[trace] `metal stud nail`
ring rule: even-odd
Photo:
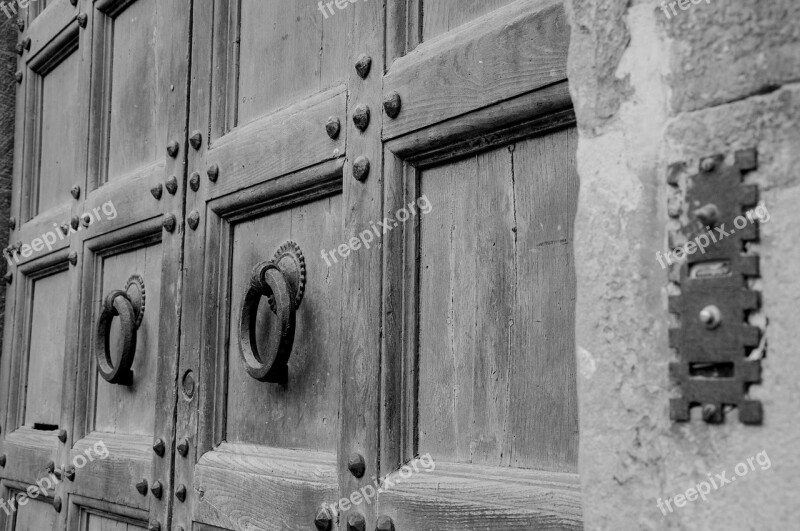
[[[5,274],[3,278],[5,285],[9,285],[12,283],[13,279],[13,273],[9,271]]]
[[[315,518],[314,522],[315,526],[318,531],[330,531],[333,519],[330,511],[325,507],[320,507],[317,512]]]
[[[361,131],[365,131],[370,123],[370,110],[368,106],[364,104],[360,104],[355,107],[353,117],[353,121],[357,128]]]
[[[187,223],[192,230],[196,230],[199,224],[200,215],[197,210],[192,210],[187,217]]]
[[[700,167],[703,172],[713,172],[716,167],[716,162],[713,157],[708,157],[701,161]]]
[[[77,230],[80,223],[80,218],[76,215],[71,217],[70,222],[71,227],[75,230]]]
[[[53,506],[56,512],[60,514],[62,507],[62,500],[60,496],[56,496],[53,500]]]
[[[24,31],[25,27],[25,23],[24,19],[20,18],[17,18],[16,23],[17,26],[20,32]]]
[[[67,224],[61,224],[60,227],[61,232],[65,235],[65,236],[69,234],[69,225]]]
[[[198,130],[194,130],[189,140],[191,147],[196,150],[199,150],[202,144],[202,133]]]
[[[51,460],[47,462],[45,469],[48,474],[52,474],[53,473],[55,469],[55,465],[54,461]]]
[[[67,439],[67,431],[64,429],[59,429],[58,434],[57,436],[60,442],[65,443],[66,443]]]
[[[70,193],[73,197],[76,200],[80,198],[80,195],[81,189],[79,185],[75,185],[70,189]]]
[[[219,174],[219,168],[217,164],[212,164],[212,165],[208,167],[207,172],[208,177],[211,182],[216,182],[218,178]]]
[[[722,421],[722,416],[720,411],[716,404],[705,404],[702,408],[702,417],[705,422],[710,423],[718,423]]]
[[[710,305],[703,308],[699,313],[699,320],[705,325],[707,329],[715,329],[720,325],[722,318],[721,312],[717,306]]]
[[[150,490],[154,497],[158,499],[161,499],[163,492],[163,488],[161,483],[158,479],[151,485]]]
[[[31,49],[31,39],[30,37],[26,37],[23,41],[23,46],[26,51]]]
[[[353,177],[362,182],[366,179],[369,173],[370,168],[370,164],[368,159],[364,156],[360,156],[353,162]]]
[[[341,123],[338,117],[331,116],[326,123],[326,131],[328,135],[331,139],[335,139],[339,136],[341,128]]]
[[[167,152],[170,157],[173,158],[177,157],[177,156],[179,152],[179,144],[177,141],[173,140],[168,143],[167,148]]]
[[[377,520],[376,531],[394,531],[394,527],[393,520],[389,516],[383,515],[379,516]]]
[[[359,513],[351,513],[348,517],[348,531],[365,531],[366,527],[366,522],[364,516]]]
[[[165,444],[163,439],[159,438],[157,438],[154,442],[152,447],[154,451],[159,457],[163,457],[165,452]]]
[[[136,490],[143,496],[147,494],[148,490],[148,483],[146,479],[143,479],[137,483],[136,486]]]
[[[176,217],[172,214],[166,214],[163,219],[162,224],[163,228],[170,233],[174,231],[176,226]]]
[[[399,115],[401,109],[402,103],[400,96],[396,91],[392,91],[385,97],[383,104],[386,115],[393,119]]]
[[[156,200],[160,200],[162,196],[163,192],[163,185],[159,183],[159,184],[151,188],[151,193]]]
[[[78,259],[77,252],[73,251],[68,254],[68,259],[70,263],[74,266],[77,264]]]
[[[179,485],[176,489],[175,494],[176,498],[181,502],[184,502],[186,498],[187,488],[183,485]]]
[[[24,50],[24,46],[22,42],[21,41],[16,44],[16,50],[17,54],[21,56],[23,54]]]
[[[151,520],[148,525],[148,531],[161,531],[161,525],[159,521],[155,520]]]
[[[56,479],[61,480],[62,478],[62,472],[60,468],[56,468],[53,473]]]
[[[365,54],[361,54],[358,58],[355,67],[358,74],[364,80],[368,75],[371,69],[372,59],[371,57]]]
[[[183,438],[176,447],[179,454],[184,457],[188,454],[189,446],[189,441],[185,438]]]
[[[78,2],[78,0],[70,0],[70,3],[74,6],[76,6]]]
[[[165,181],[165,186],[168,192],[172,195],[176,193],[178,188],[178,184],[176,176],[171,176]]]
[[[12,230],[16,228],[16,218],[12,216],[12,217],[9,218],[9,225]]]
[[[3,455],[0,455],[0,467],[5,467],[6,465],[6,459],[7,459],[5,454],[1,454]]]
[[[92,221],[92,219],[91,215],[87,213],[88,214],[84,214],[81,218],[81,224],[85,227],[89,227]]]
[[[74,481],[75,475],[75,467],[71,465],[68,465],[65,471],[65,477],[70,481]]]
[[[85,13],[82,13],[78,14],[77,19],[78,23],[81,28],[86,28],[88,20],[88,15]]]
[[[15,78],[17,83],[21,83],[23,79],[23,75],[22,71],[17,71],[15,75]]]
[[[705,225],[712,226],[716,225],[719,219],[719,210],[717,206],[711,203],[709,203],[698,209],[694,211],[694,215]]]
[[[363,477],[365,470],[366,466],[365,461],[362,455],[357,453],[353,453],[349,456],[348,465],[348,469],[354,477],[359,478]]]
[[[190,189],[195,192],[197,192],[199,188],[200,184],[200,176],[198,172],[193,172],[190,177],[189,181]]]

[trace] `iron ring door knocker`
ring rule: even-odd
[[[131,369],[136,351],[137,339],[137,333],[142,321],[145,305],[145,294],[144,281],[140,275],[132,275],[127,282],[125,290],[114,290],[107,294],[103,302],[95,336],[94,352],[97,363],[97,371],[108,383],[130,386],[133,382],[133,373]],[[112,319],[119,315],[123,341],[122,352],[118,363],[115,367],[111,357],[109,341]]]
[[[271,260],[259,263],[253,269],[249,284],[242,298],[239,328],[239,345],[243,363],[248,374],[256,380],[274,383],[286,383],[288,379],[288,361],[292,351],[295,329],[296,310],[303,298],[306,276],[304,256],[296,243],[289,241],[281,246]],[[262,297],[267,297],[271,309],[278,319],[277,333],[269,333],[266,348],[266,356],[260,353],[257,345],[256,326],[258,307]]]

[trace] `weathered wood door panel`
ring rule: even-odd
[[[571,529],[582,527],[577,469],[577,401],[573,335],[575,286],[571,228],[577,203],[576,134],[565,77],[568,30],[562,6],[557,1],[475,2],[438,2],[410,2],[389,13],[393,20],[406,20],[406,25],[389,24],[390,57],[396,58],[384,76],[384,99],[399,98],[402,106],[396,118],[385,117],[386,162],[385,215],[390,218],[405,205],[423,196],[430,205],[430,214],[414,218],[386,236],[381,443],[381,473],[392,486],[378,495],[377,520],[384,527],[390,519],[397,529]],[[424,456],[436,466],[420,467],[414,456]]]
[[[13,206],[19,222],[12,241],[29,242],[50,229],[75,221],[81,230],[16,263],[9,293],[0,383],[5,409],[0,443],[7,462],[0,472],[6,497],[32,486],[52,462],[65,479],[0,522],[7,529],[289,529],[389,529],[441,529],[580,528],[581,522],[576,470],[577,418],[573,332],[572,226],[577,190],[574,119],[566,83],[567,30],[563,8],[556,0],[414,0],[380,1],[170,0],[52,0],[40,3],[27,22],[31,48],[22,54]],[[99,375],[93,352],[107,295],[137,274],[146,286],[145,311],[135,333],[132,385],[111,384]],[[120,305],[107,335],[113,365],[119,364],[135,313]],[[393,486],[358,502],[340,504],[387,475]],[[429,453],[433,467],[409,474],[402,465]],[[396,213],[416,202],[418,211],[402,220]],[[289,351],[286,368],[265,369]],[[304,262],[290,263],[295,247],[303,252]],[[74,472],[60,466],[85,460]],[[81,226],[83,212],[98,215]]]
[[[189,20],[182,2],[127,0],[55,0],[34,10],[26,20],[29,46],[21,55],[13,208],[19,222],[12,239],[23,243],[11,284],[2,364],[4,411],[2,451],[6,465],[2,470],[5,492],[34,492],[4,524],[9,529],[144,529],[150,521],[168,525],[171,505],[171,470],[179,332],[182,231],[165,227],[183,217],[183,197],[175,190],[185,182],[186,90],[174,90],[188,83]],[[99,375],[95,352],[107,350],[113,366],[122,364],[121,353],[129,345],[133,357],[130,380],[111,383]],[[96,346],[102,313],[107,312],[107,296],[116,290],[126,290],[131,301],[118,294],[108,300],[112,306],[107,345]],[[131,311],[143,299],[143,310],[123,326],[121,312]],[[128,280],[137,277],[145,286],[140,298]],[[164,440],[165,450],[154,451],[158,439]],[[162,187],[162,195],[150,193],[154,186]],[[174,141],[177,154],[166,148]]]
[[[187,195],[187,212],[198,224],[187,231],[184,302],[193,317],[185,319],[180,375],[196,380],[199,392],[178,402],[178,438],[189,441],[188,454],[176,462],[175,482],[192,490],[185,503],[176,504],[173,525],[201,529],[312,529],[320,505],[333,502],[339,494],[338,446],[341,418],[341,327],[348,306],[342,296],[342,270],[330,269],[320,257],[320,250],[334,248],[342,242],[344,173],[349,87],[353,61],[349,44],[355,13],[345,13],[325,27],[314,2],[236,1],[195,2],[190,130],[198,139],[198,149],[190,152],[188,168],[197,184]],[[290,241],[304,253],[303,299],[295,311],[295,334],[284,382],[262,381],[251,376],[242,361],[241,328],[244,294],[253,283],[254,268],[272,257]],[[253,311],[254,343],[266,362],[270,361],[269,340],[277,334],[275,312],[263,296]],[[331,118],[339,120],[341,131],[330,135],[325,127]]]

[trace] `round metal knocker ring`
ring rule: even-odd
[[[256,380],[277,383],[285,383],[288,376],[288,360],[290,356],[294,337],[295,325],[295,295],[283,273],[273,262],[263,262],[254,268],[250,284],[242,300],[239,333],[239,344],[243,363],[248,374]],[[277,333],[269,334],[266,350],[266,357],[259,352],[256,342],[256,320],[261,297],[270,297],[274,298],[278,325]]]
[[[95,355],[100,375],[110,383],[124,385],[131,385],[133,375],[131,369],[136,349],[137,314],[134,306],[126,292],[121,290],[115,290],[106,295],[97,326],[97,332],[95,338]],[[115,367],[111,358],[109,340],[112,321],[117,315],[120,319],[121,330],[123,339],[123,349],[119,364]]]

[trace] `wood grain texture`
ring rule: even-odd
[[[129,276],[136,274],[141,275],[145,283],[147,302],[156,303],[151,305],[146,304],[142,322],[137,332],[136,352],[132,368],[134,375],[134,383],[131,387],[111,384],[96,376],[94,419],[91,429],[103,432],[122,433],[133,435],[153,435],[158,363],[158,333],[161,321],[158,304],[161,294],[162,255],[163,251],[160,245],[153,245],[99,259],[97,283],[93,296],[95,314],[91,323],[96,323],[99,315],[101,303],[110,291],[124,288]],[[119,321],[115,319],[112,323],[109,344],[113,362],[118,363],[124,340],[120,332]]]
[[[397,529],[411,529],[423,531],[464,529],[494,531],[510,529],[523,529],[574,530],[583,529],[579,477],[575,474],[560,474],[523,471],[504,468],[469,465],[459,465],[437,461],[435,471],[430,472],[421,467],[415,473],[396,472],[386,480],[394,485],[380,495],[378,503],[380,513],[391,517]]]
[[[421,190],[434,206],[432,212],[421,220],[420,251],[419,451],[453,461],[572,472],[576,469],[577,421],[573,335],[574,276],[571,258],[571,230],[577,194],[577,180],[573,159],[575,136],[572,129],[536,138],[423,172]]]
[[[393,63],[384,79],[384,93],[399,92],[403,103],[401,114],[395,119],[384,122],[383,138],[388,139],[566,79],[566,60],[569,41],[569,30],[562,4],[554,0],[520,0],[495,11],[429,42],[419,45],[416,49]]]
[[[382,311],[382,237],[369,249],[362,249],[350,255],[343,265],[341,337],[341,423],[338,448],[339,496],[346,497],[372,482],[371,476],[379,471],[380,423],[380,358]],[[352,4],[347,9],[354,13],[355,23],[349,38],[350,60],[344,67],[350,69],[348,110],[346,124],[347,148],[343,198],[344,214],[344,234],[347,239],[367,229],[383,215],[383,148],[380,136],[382,125],[382,80],[380,73],[385,71],[384,54],[375,51],[383,48],[386,11],[382,3],[369,1]],[[363,504],[340,514],[340,521],[345,522],[351,512],[363,514],[367,529],[374,529],[377,516],[374,505]],[[372,111],[371,123],[364,133],[358,130],[351,119],[358,104],[369,106]],[[366,464],[366,472],[362,478],[355,478],[347,469],[349,455],[356,452],[363,456]],[[370,161],[371,172],[363,182],[352,177],[352,163],[361,155]],[[369,53],[372,57],[371,74],[363,80],[353,67],[360,53]]]
[[[107,128],[108,155],[106,180],[112,181],[139,167],[163,158],[167,138],[168,98],[160,96],[170,92],[170,74],[162,59],[169,56],[170,40],[159,32],[172,30],[165,25],[155,23],[159,19],[169,15],[170,10],[161,8],[160,4],[154,0],[137,0],[107,23],[111,37],[105,46],[108,46],[110,87],[106,92],[108,116]]]
[[[253,266],[272,257],[274,252],[288,239],[297,243],[305,255],[307,277],[305,296],[297,311],[294,343],[289,363],[289,380],[286,386],[266,384],[253,379],[245,372],[238,344],[232,340],[228,353],[227,440],[231,442],[257,442],[271,447],[304,448],[335,451],[336,445],[339,388],[339,328],[342,267],[333,263],[329,268],[321,256],[322,249],[330,251],[341,244],[341,195],[327,197],[236,224],[233,229],[232,296],[229,338],[238,338],[239,317],[242,294],[249,285]],[[268,335],[275,332],[274,317],[264,299],[256,318],[257,343],[262,350],[266,344]]]
[[[220,177],[218,182],[211,190],[213,198],[328,160],[338,158],[344,151],[344,132],[334,141],[325,132],[325,124],[330,116],[344,117],[347,97],[342,87],[337,87],[303,101],[293,106],[236,129],[213,144],[208,153],[207,165],[218,164]]]
[[[38,171],[32,175],[38,175],[38,196],[34,213],[42,212],[72,200],[69,191],[75,178],[71,170],[76,167],[76,158],[79,154],[71,143],[64,140],[77,138],[82,129],[79,118],[74,114],[77,110],[76,106],[64,105],[64,101],[75,101],[79,99],[79,76],[80,56],[76,53],[71,53],[41,79],[41,110],[40,121],[41,133]]]
[[[260,116],[305,98],[330,87],[341,84],[348,79],[351,68],[342,68],[349,62],[348,35],[352,29],[355,9],[336,10],[336,15],[326,17],[318,10],[317,1],[301,0],[288,3],[280,0],[242,0],[240,11],[240,23],[237,94],[238,114],[237,125],[246,124]]]
[[[61,272],[38,280],[33,283],[30,334],[28,353],[26,397],[24,424],[31,427],[38,423],[59,426],[61,397],[64,365],[64,348],[67,317],[63,310],[69,295],[69,284],[66,272]]]
[[[304,451],[275,450],[246,445],[223,444],[218,450],[205,454],[198,464],[193,488],[199,498],[195,517],[201,522],[229,529],[257,529],[261,530],[308,529],[312,527],[316,509],[324,502],[333,502],[337,496],[337,482],[335,454]]]
[[[423,41],[428,41],[435,37],[448,32],[483,15],[487,14],[513,1],[514,0],[423,0],[422,33]]]

